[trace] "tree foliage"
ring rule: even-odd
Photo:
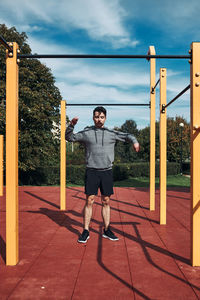
[[[180,162],[181,156],[181,150],[182,152],[182,157],[183,161],[184,161],[190,158],[190,126],[188,122],[182,117],[178,116],[176,116],[174,120],[174,118],[167,118],[167,157],[169,161],[173,161]],[[184,125],[182,128],[180,125],[182,122]],[[182,148],[181,145],[181,139],[182,141]]]
[[[139,135],[138,140],[140,144],[140,151],[138,154],[138,156],[141,160],[148,161],[150,160],[150,127],[148,126],[139,131]],[[156,152],[156,159],[159,159],[159,122],[156,122],[155,127],[156,125]]]
[[[40,166],[58,163],[59,159],[59,139],[55,139],[55,132],[53,135],[54,124],[59,124],[59,108],[61,97],[59,90],[55,85],[55,80],[49,68],[36,59],[22,59],[19,64],[19,168],[24,171],[29,170],[33,170]],[[5,90],[6,74],[5,47],[0,46],[0,122],[0,133],[5,135],[5,120],[6,98],[6,88]],[[23,32],[21,33],[17,32],[16,27],[8,28],[4,24],[0,24],[0,34],[9,42],[17,42],[21,53],[31,53],[31,49],[27,42],[27,35]]]
[[[85,162],[85,149],[84,145],[80,143],[68,142],[67,143],[66,151],[67,155],[67,164],[72,164],[77,165],[84,164]]]
[[[128,143],[117,142],[116,144],[115,151],[115,161],[118,162],[132,162],[138,159],[137,156],[137,155],[133,149],[132,144]],[[115,128],[115,130],[117,130],[128,133],[133,134],[137,139],[140,131],[137,129],[137,125],[135,121],[133,120],[126,120],[124,124],[119,128]]]
[[[173,162],[180,162],[181,156],[181,150],[182,152],[182,160],[185,161],[190,159],[190,125],[183,117],[177,116],[174,118],[167,117],[167,157],[168,161]],[[144,128],[139,130],[134,120],[128,120],[119,128],[114,129],[134,134],[140,144],[140,153],[135,153],[132,149],[132,145],[128,144],[124,144],[120,142],[117,143],[115,152],[116,162],[120,163],[125,163],[137,161],[150,161],[150,127],[148,126]],[[156,159],[159,160],[159,122],[156,122]],[[184,123],[184,127],[180,127],[180,123]],[[182,141],[182,148],[181,145],[181,139]]]

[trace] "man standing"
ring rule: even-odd
[[[103,237],[115,241],[119,239],[117,238],[110,228],[110,197],[113,193],[113,185],[112,166],[114,159],[114,148],[116,141],[131,142],[136,152],[139,152],[139,144],[133,135],[126,133],[110,130],[104,126],[106,119],[106,109],[103,107],[96,107],[93,112],[93,116],[94,126],[84,128],[84,130],[77,133],[73,134],[74,127],[78,121],[77,117],[73,118],[66,130],[66,140],[72,142],[80,142],[84,144],[86,149],[86,166],[85,185],[86,203],[84,211],[84,229],[78,240],[81,243],[86,243],[89,238],[89,226],[92,215],[92,206],[94,202],[94,198],[100,187],[102,204],[102,215],[105,228],[104,227]]]

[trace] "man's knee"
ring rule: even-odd
[[[110,197],[108,196],[106,196],[102,195],[101,200],[102,200],[102,204],[105,206],[109,205],[110,201]]]
[[[94,199],[95,195],[87,195],[86,200],[86,205],[88,206],[92,206],[94,202]]]

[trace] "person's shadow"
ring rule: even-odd
[[[0,236],[0,253],[2,258],[5,263],[6,263],[6,244],[3,238]]]

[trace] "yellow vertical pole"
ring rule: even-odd
[[[18,250],[19,246],[18,221],[18,75],[17,52],[18,47],[17,43],[13,43],[13,54],[11,57],[7,50],[6,59],[6,265],[17,265],[19,257]]]
[[[65,139],[66,121],[66,101],[62,100],[61,103],[61,131],[60,150],[60,209],[62,210],[66,210],[66,143]]]
[[[160,224],[166,225],[166,172],[166,163],[167,165],[166,158],[166,147],[167,143],[166,134],[166,110],[163,110],[163,105],[166,105],[166,69],[161,67],[160,72]]]
[[[156,130],[155,123],[155,111],[156,91],[152,89],[155,86],[156,82],[156,65],[155,58],[151,58],[150,61],[150,209],[151,211],[155,210],[155,139],[156,133],[155,135]],[[154,46],[150,46],[148,54],[152,55],[156,55]]]
[[[4,141],[3,137],[4,139],[3,135],[0,135],[0,196],[3,196],[3,145]]]
[[[191,49],[192,57],[190,73],[191,79],[190,87],[191,91],[191,100],[190,98],[191,106],[191,123],[190,121],[191,127],[191,260],[192,266],[200,266],[200,42],[195,42],[191,44]]]

